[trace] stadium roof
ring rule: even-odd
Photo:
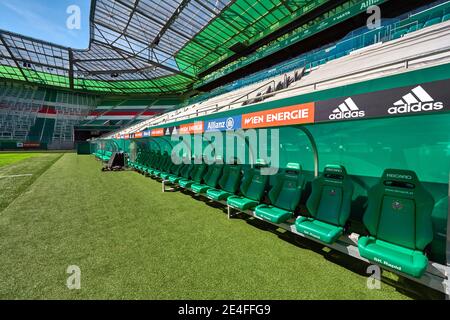
[[[5,31],[0,31],[0,78],[17,80],[69,89],[93,91],[101,93],[137,93],[172,94],[184,92],[195,82],[199,73],[236,53],[236,46],[250,44],[261,39],[299,16],[293,12],[301,12],[306,6],[323,4],[323,0],[93,0],[90,20],[91,30],[90,47],[86,50],[75,50]]]

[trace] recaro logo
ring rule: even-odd
[[[360,110],[359,108],[353,100],[354,99],[348,98],[337,108],[333,110],[333,112],[329,117],[330,120],[340,120],[358,118],[362,118],[366,116],[365,111]]]
[[[393,174],[387,174],[387,177],[390,178],[397,179],[412,180],[413,178],[413,177],[409,175]]]
[[[400,100],[394,103],[394,106],[388,109],[388,113],[393,115],[396,114],[402,114],[411,113],[426,112],[442,110],[444,107],[444,103],[435,101],[422,86],[418,86],[412,90]]]

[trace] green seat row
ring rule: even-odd
[[[96,158],[105,162],[107,162],[109,161],[113,154],[113,152],[109,151],[100,150],[100,149],[93,153],[93,154]]]
[[[217,158],[215,164],[209,166],[203,162],[196,164],[174,164],[168,153],[149,153],[151,159],[139,158],[144,164],[133,166],[154,176],[215,201],[224,202],[230,207],[242,211],[251,210],[257,217],[275,224],[288,223],[291,219],[298,233],[326,244],[333,244],[345,233],[351,210],[354,186],[344,166],[332,165],[327,166],[321,176],[311,182],[311,192],[305,204],[310,216],[299,216],[293,220],[306,186],[306,180],[299,163],[289,163],[284,170],[276,175],[270,189],[266,194],[269,184],[269,176],[264,174],[263,169],[269,166],[264,161],[258,160],[254,168],[249,169],[243,175],[243,167],[236,160],[224,166]],[[428,266],[428,260],[424,251],[433,239],[431,212],[434,206],[434,199],[423,187],[413,171],[389,169],[385,171],[379,183],[368,192],[368,206],[363,219],[367,233],[359,238],[358,247],[360,255],[370,261],[415,277],[421,277]]]

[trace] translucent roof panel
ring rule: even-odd
[[[5,31],[0,31],[0,77],[66,88],[108,93],[133,93],[176,94],[186,92],[197,79],[197,75],[223,59],[234,54],[229,48],[238,42],[253,43],[298,16],[305,6],[326,2],[322,0],[124,0],[92,0],[92,9],[90,23],[91,36],[89,48],[85,50],[75,50]]]

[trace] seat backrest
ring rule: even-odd
[[[223,171],[224,165],[219,163],[216,163],[209,166],[206,174],[204,180],[206,185],[207,185],[213,188],[216,188]]]
[[[180,174],[181,177],[187,179],[191,178],[190,177],[191,171],[193,170],[194,166],[191,162],[190,164],[184,164],[181,169]]]
[[[202,164],[196,164],[195,163],[194,168],[191,172],[191,179],[196,182],[199,183],[201,183],[207,169],[207,165],[204,163],[200,163]]]
[[[172,164],[171,159],[167,151],[165,151],[162,156],[163,160],[162,161],[159,169],[164,170],[164,171],[169,170],[169,169],[171,165]]]
[[[275,178],[275,182],[273,186],[269,192],[269,199],[272,205],[276,207],[290,211],[294,211],[298,205],[301,197],[301,194],[304,188],[305,181],[300,164],[296,163],[288,163],[284,172],[277,174]]]
[[[349,218],[350,216],[352,199],[354,188],[353,184],[344,167],[337,165],[329,165],[325,167],[323,174],[312,182],[312,191],[310,196],[307,201],[307,207],[309,212],[315,219],[338,226],[344,226]]]
[[[223,174],[220,180],[219,181],[219,185],[221,189],[227,192],[235,194],[238,190],[241,182],[241,173],[242,167],[240,164],[234,163],[236,164],[227,164],[225,165],[223,170]]]
[[[264,160],[258,159],[255,166],[247,171],[242,181],[241,186],[241,192],[245,197],[259,202],[262,198],[269,180],[269,175],[261,175],[261,168],[267,167],[267,163]]]
[[[160,152],[156,151],[154,156],[154,160],[151,164],[152,169],[153,168],[157,168],[159,166],[161,159],[162,156]]]
[[[431,216],[434,205],[434,200],[432,196],[421,184],[415,172],[407,170],[386,169],[379,183],[370,190],[368,196],[368,206],[364,215],[363,220],[364,224],[371,235],[381,240],[399,245],[414,250],[423,250],[433,239],[432,217]]]
[[[170,164],[169,172],[174,175],[179,176],[182,168],[182,159],[176,156],[176,157],[172,159],[172,156],[170,156],[171,161],[170,159],[171,166]]]

